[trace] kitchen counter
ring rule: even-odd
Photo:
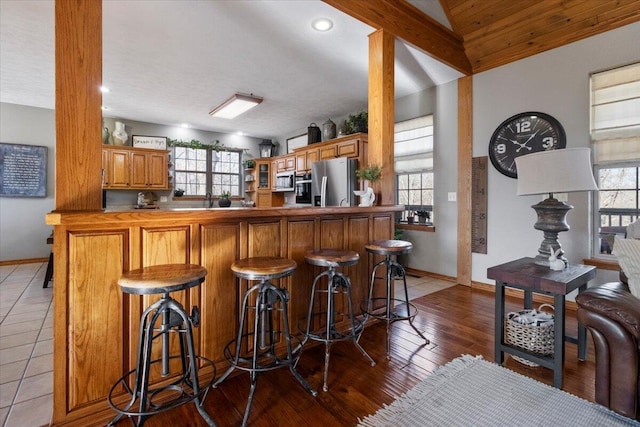
[[[385,212],[401,212],[405,207],[399,206],[347,207],[305,207],[293,206],[258,208],[254,207],[204,208],[121,209],[94,211],[76,211],[66,212],[54,211],[46,215],[46,224],[52,225],[90,223],[96,221],[108,222],[137,221],[176,219],[186,219],[189,215],[196,219],[214,219],[245,218],[292,216],[320,216],[340,214],[367,214]]]
[[[366,253],[365,246],[370,240],[393,238],[395,213],[403,210],[402,206],[348,207],[292,207],[273,208],[216,208],[51,212],[46,217],[47,224],[54,226],[54,404],[53,425],[87,425],[88,420],[97,425],[104,425],[113,415],[106,402],[106,396],[111,386],[134,365],[139,323],[142,311],[152,303],[152,297],[123,294],[116,283],[123,272],[146,266],[169,263],[189,263],[205,266],[208,273],[202,285],[172,295],[189,310],[194,304],[200,308],[201,324],[194,332],[197,353],[214,361],[219,373],[229,364],[223,354],[224,346],[235,337],[238,325],[238,306],[249,282],[235,278],[229,266],[237,259],[259,256],[287,257],[296,261],[297,269],[292,276],[274,281],[289,290],[290,300],[289,307],[290,325],[296,325],[306,320],[311,285],[317,269],[305,263],[304,254],[308,249],[329,248],[355,250],[361,255],[359,263],[346,269],[352,281],[352,295],[356,304],[366,299],[371,268],[380,258]],[[168,381],[153,369],[152,376],[154,382]],[[202,369],[203,376],[212,375],[210,371]]]

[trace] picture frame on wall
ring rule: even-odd
[[[0,143],[0,197],[46,197],[47,177],[47,147],[7,143]]]
[[[293,153],[294,149],[302,147],[307,145],[308,133],[304,133],[287,139],[287,152],[289,153]]]
[[[132,135],[132,147],[151,149],[167,150],[167,137],[138,135]]]

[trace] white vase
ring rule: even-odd
[[[127,139],[128,139],[128,135],[125,130],[125,124],[121,122],[116,121],[115,124],[115,129],[112,134],[113,138],[113,141],[114,145],[119,145],[121,146],[126,145]]]

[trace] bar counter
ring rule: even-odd
[[[209,271],[203,284],[172,296],[189,310],[194,304],[200,308],[201,324],[194,331],[197,353],[213,361],[219,372],[228,365],[222,350],[237,332],[239,305],[248,283],[235,277],[229,267],[236,259],[261,256],[277,256],[294,259],[298,267],[292,276],[273,282],[287,288],[290,294],[289,309],[290,323],[296,332],[298,323],[306,320],[311,284],[319,268],[305,264],[304,253],[309,249],[331,248],[354,250],[360,254],[360,263],[346,269],[352,281],[352,296],[356,306],[366,298],[370,271],[377,259],[367,253],[364,247],[370,240],[393,238],[395,213],[403,210],[403,206],[376,206],[370,207],[213,208],[144,210],[52,212],[46,216],[46,223],[54,226],[54,406],[52,425],[104,425],[114,414],[107,405],[106,397],[112,384],[134,367],[139,325],[142,311],[155,301],[156,297],[124,295],[116,282],[123,272],[156,264],[185,263],[202,265]],[[158,383],[168,381],[153,369],[152,376]],[[212,374],[203,369],[202,375]]]

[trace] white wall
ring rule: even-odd
[[[55,118],[53,110],[20,106],[12,104],[0,103],[0,142],[7,143],[47,146],[47,189],[45,198],[5,197],[0,197],[0,261],[6,261],[36,258],[48,257],[52,246],[46,244],[46,239],[53,229],[45,224],[45,215],[54,208],[55,164]]]
[[[589,147],[589,74],[640,60],[640,23],[636,23],[586,39],[494,69],[475,75],[473,81],[473,156],[487,156],[489,139],[496,128],[503,120],[517,113],[528,111],[538,111],[547,113],[558,119],[564,127],[567,137],[567,147]],[[544,198],[536,196],[516,196],[516,180],[502,175],[490,166],[488,178],[488,241],[487,254],[472,254],[472,279],[479,282],[492,283],[485,275],[488,267],[526,256],[535,256],[543,237],[542,232],[532,229],[537,216],[531,206]],[[567,232],[560,233],[559,239],[570,262],[578,262],[590,256],[589,225],[589,193],[574,193],[569,195],[568,202],[575,207],[566,217],[571,229]]]
[[[414,247],[412,253],[406,257],[407,267],[449,276],[456,276],[457,232],[457,203],[447,201],[447,192],[457,192],[457,80],[431,89],[396,100],[395,111],[395,122],[434,113],[434,139],[436,143],[434,150],[434,217],[435,233],[409,230],[404,230],[403,239],[413,242]]]

